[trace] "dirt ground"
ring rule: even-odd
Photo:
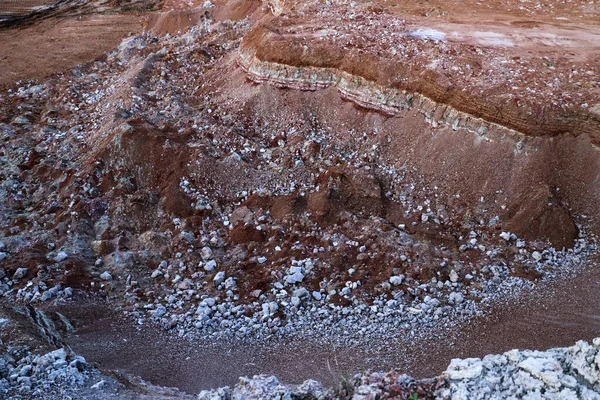
[[[142,29],[144,17],[137,15],[87,15],[72,19],[68,18],[54,18],[42,21],[32,26],[0,31],[0,85],[9,86],[20,80],[36,79],[41,80],[48,78],[53,74],[67,70],[83,62],[89,62],[99,57],[116,46],[125,37],[138,32]]]

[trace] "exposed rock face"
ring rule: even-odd
[[[308,66],[299,67],[261,60],[257,58],[253,49],[240,49],[239,64],[247,73],[249,78],[258,83],[266,83],[279,87],[313,91],[328,88],[334,85],[342,98],[353,102],[362,107],[378,111],[391,116],[397,115],[404,111],[414,109],[423,114],[428,122],[436,126],[445,125],[456,131],[460,128],[482,136],[492,129],[499,135],[517,141],[525,136],[514,130],[459,111],[448,104],[438,103],[422,94],[399,89],[385,87],[373,81],[333,68],[327,68]]]

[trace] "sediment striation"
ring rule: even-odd
[[[423,114],[427,122],[434,127],[447,126],[454,130],[463,129],[481,136],[494,132],[500,138],[510,138],[519,142],[516,149],[520,150],[522,146],[521,140],[525,139],[526,135],[515,130],[460,111],[450,105],[437,102],[422,94],[384,86],[356,75],[332,68],[306,67],[299,67],[260,60],[251,49],[241,49],[238,61],[240,66],[253,82],[268,84],[278,87],[310,91],[320,90],[335,87],[342,98],[353,102],[361,107],[379,112],[391,116],[396,116],[406,111],[415,110]]]

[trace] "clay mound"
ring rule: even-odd
[[[547,240],[557,248],[567,248],[571,247],[578,236],[578,229],[573,220],[569,212],[553,194],[548,186],[541,186],[543,187],[522,193],[510,208],[514,210],[504,217],[507,218],[506,229],[530,241],[543,240]]]

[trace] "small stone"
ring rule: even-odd
[[[181,282],[177,285],[177,289],[184,290],[188,290],[190,287],[190,285],[188,281],[187,280],[182,282]]]
[[[30,123],[30,122],[26,117],[22,116],[16,116],[12,121],[13,124],[21,125],[25,125]]]
[[[206,246],[202,248],[201,253],[201,257],[203,261],[205,261],[212,260],[214,256],[211,248],[207,246]]]
[[[193,233],[183,231],[185,232],[181,232],[180,237],[184,240],[189,243],[192,243],[195,239],[195,237]]]
[[[266,263],[267,259],[267,258],[263,256],[259,256],[257,260],[259,264],[263,264]]]
[[[499,235],[500,237],[506,241],[509,241],[511,238],[511,234],[508,232],[501,232]]]
[[[403,278],[403,276],[393,276],[389,278],[389,282],[394,286],[398,286],[402,284]]]
[[[61,262],[65,260],[69,257],[67,253],[63,251],[62,251],[58,253],[57,253],[55,257],[54,256],[54,261],[57,262]]]
[[[237,289],[237,283],[235,279],[236,278],[230,277],[225,280],[225,289],[228,290],[233,290]]]
[[[113,278],[111,274],[107,271],[104,271],[100,276],[101,279],[105,281],[112,281]]]
[[[165,315],[167,311],[165,307],[162,305],[160,305],[156,307],[156,309],[152,312],[154,316],[154,317],[159,318]]]
[[[212,315],[213,311],[212,312],[211,308],[205,305],[200,305],[197,309],[195,313],[195,315],[199,316],[202,318],[208,318]]]
[[[445,373],[451,380],[473,379],[480,376],[483,370],[483,363],[480,359],[472,358],[468,358],[463,360],[459,359],[453,359]]]
[[[215,284],[215,285],[219,286],[220,284],[224,282],[225,278],[225,272],[221,271],[215,275],[215,276],[213,280]]]
[[[215,299],[211,297],[208,297],[202,301],[209,307],[211,307],[215,306],[216,302],[216,300]]]
[[[278,311],[279,307],[277,303],[275,302],[271,302],[269,303],[263,303],[262,307],[263,315],[264,318],[268,318],[270,317]]]
[[[535,261],[539,261],[542,260],[542,254],[537,251],[534,251],[532,254],[532,256]]]
[[[291,304],[294,306],[299,306],[301,302],[301,299],[299,297],[295,296],[294,295],[291,299]]]
[[[450,275],[449,273],[449,278],[452,283],[456,283],[458,281],[459,277],[456,271],[455,270],[451,270]]]
[[[163,276],[163,274],[161,270],[157,269],[156,270],[155,269],[151,275],[151,278],[155,279]]]
[[[312,294],[313,298],[318,301],[320,301],[322,299],[322,295],[321,293],[317,291],[313,291]]]
[[[204,270],[210,273],[211,272],[215,271],[217,264],[215,260],[210,260],[203,266]]]
[[[307,289],[302,287],[300,289],[294,290],[293,295],[302,299],[303,298],[308,298],[310,295]]]
[[[304,277],[304,275],[300,272],[296,272],[291,275],[288,275],[285,280],[286,280],[286,283],[291,284],[299,283],[303,281]]]
[[[463,303],[464,299],[464,297],[461,293],[457,293],[455,297],[455,302],[456,304],[460,304]]]
[[[18,280],[20,280],[27,276],[29,272],[29,269],[27,268],[18,268],[15,272],[13,276],[13,279]]]
[[[101,389],[105,384],[106,383],[105,380],[101,380],[95,384],[89,387],[92,389]]]

